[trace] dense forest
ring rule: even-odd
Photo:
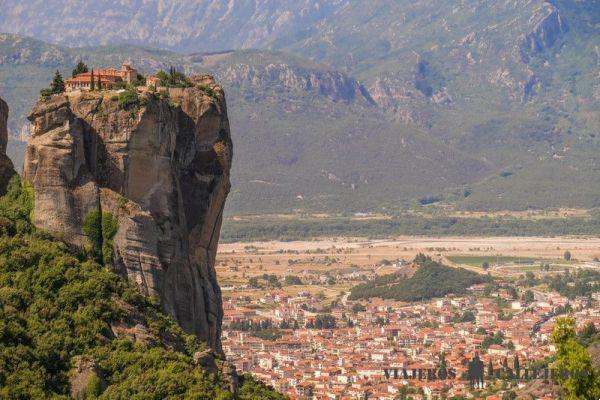
[[[124,279],[99,264],[82,250],[70,248],[60,241],[34,228],[30,222],[33,199],[32,191],[14,177],[5,196],[0,199],[0,399],[68,399],[73,388],[72,381],[76,365],[92,365],[81,389],[86,399],[233,399],[233,395],[222,376],[213,376],[194,363],[193,356],[197,351],[208,351],[207,347],[194,336],[188,335],[171,319],[162,314],[157,300],[142,296]],[[283,397],[247,376],[240,378],[239,399],[283,399]],[[127,332],[136,331],[132,338]]]
[[[405,301],[420,301],[452,294],[464,294],[467,288],[474,284],[484,283],[491,278],[460,268],[452,268],[439,263],[424,255],[420,254],[415,258],[414,262],[419,267],[412,277],[406,278],[400,273],[385,275],[365,283],[357,285],[351,289],[350,299],[355,300],[375,297]]]

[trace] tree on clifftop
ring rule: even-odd
[[[92,68],[91,72],[90,87],[90,91],[96,90],[95,89],[94,72],[94,71]]]
[[[62,76],[58,70],[57,70],[54,77],[50,87],[52,94],[56,94],[63,93],[65,90],[65,84],[63,79]]]
[[[88,66],[80,60],[75,67],[72,72],[72,76],[74,77],[77,75],[84,73],[89,72]]]

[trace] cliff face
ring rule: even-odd
[[[71,244],[100,249],[100,259],[123,274],[146,295],[159,298],[163,309],[177,320],[184,329],[205,341],[216,351],[220,351],[220,330],[222,315],[221,295],[214,268],[214,262],[225,200],[230,188],[229,178],[232,150],[224,93],[207,74],[192,77],[195,87],[177,90],[167,99],[148,93],[140,95],[139,104],[125,111],[115,97],[87,94],[58,96],[49,101],[37,103],[29,117],[34,126],[33,134],[27,146],[24,169],[24,179],[33,185],[35,194],[35,226],[58,235]]]
[[[371,105],[375,104],[368,91],[360,82],[342,73],[335,71],[323,71],[292,66],[278,63],[261,66],[254,66],[246,64],[239,64],[227,68],[223,75],[223,79],[233,85],[242,85],[258,87],[263,87],[271,85],[278,85],[290,89],[305,91],[311,91],[335,101],[351,102],[356,101]]]
[[[0,98],[0,195],[5,194],[8,182],[15,173],[13,165],[10,159],[7,157],[6,152],[8,137],[7,129],[8,107],[6,103]]]
[[[567,33],[569,29],[565,20],[558,9],[552,5],[546,2],[545,14],[537,24],[533,28],[533,29],[522,38],[519,44],[521,59],[523,62],[528,63],[531,56],[543,51],[553,46],[563,35]]]

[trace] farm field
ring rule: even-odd
[[[276,241],[227,243],[220,245],[216,264],[217,272],[225,298],[235,292],[236,296],[246,295],[252,297],[261,295],[264,291],[246,288],[249,278],[273,275],[283,281],[287,275],[300,278],[302,285],[284,286],[285,291],[292,294],[304,291],[334,299],[345,293],[356,283],[340,277],[356,274],[363,274],[361,279],[410,269],[410,262],[418,253],[424,253],[448,265],[465,268],[481,273],[485,273],[481,266],[486,260],[493,267],[488,271],[496,276],[516,277],[529,271],[542,274],[560,272],[567,268],[594,265],[594,259],[600,256],[600,238],[558,237],[554,238],[526,237],[399,237],[374,241],[362,238],[323,238],[318,240],[283,242]],[[562,258],[566,250],[572,254],[572,260],[568,263]],[[550,264],[550,271],[541,271],[540,263]]]
[[[544,259],[536,259],[524,257],[492,255],[488,256],[462,256],[448,256],[447,259],[453,263],[458,264],[464,264],[472,266],[481,266],[485,263],[492,265],[501,265],[510,263],[519,265],[539,263],[549,261]]]

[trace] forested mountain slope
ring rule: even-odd
[[[11,181],[7,195],[0,199],[0,399],[139,398],[150,399],[233,399],[234,384],[233,371],[197,338],[187,334],[171,319],[163,315],[155,299],[144,297],[123,278],[106,268],[87,258],[85,254],[34,228],[30,221],[34,198],[30,189],[16,177]],[[247,376],[240,379],[238,391],[239,398],[248,400],[279,399],[283,397]]]

